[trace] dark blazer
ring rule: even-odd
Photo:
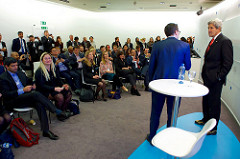
[[[72,70],[74,70],[78,69],[78,64],[76,55],[73,53],[71,57],[70,55],[68,61],[69,59],[69,65],[71,66]],[[83,58],[84,56],[84,54],[81,54],[79,53],[80,58]]]
[[[5,73],[5,70],[4,66],[0,65],[0,76],[4,71]]]
[[[40,92],[45,96],[48,97],[50,93],[53,96],[59,93],[57,92],[55,92],[54,88],[56,87],[60,87],[64,84],[63,83],[59,75],[59,73],[60,72],[56,71],[56,77],[54,77],[52,72],[49,72],[50,78],[51,79],[47,81],[45,77],[41,68],[38,68],[36,72],[35,71],[35,76],[36,90]]]
[[[206,85],[209,86],[217,82],[218,81],[220,81],[224,83],[226,81],[226,77],[230,70],[232,66],[233,62],[233,49],[231,40],[229,39],[221,33],[215,40],[211,46],[210,47],[209,51],[205,53],[204,64],[203,63],[202,74],[203,80]]]
[[[31,55],[31,59],[33,63],[34,62],[40,61],[40,57],[42,52],[43,51],[39,49],[39,45],[40,46],[42,45],[41,41],[37,42],[39,41],[36,41],[32,42],[27,42],[27,47],[28,45],[29,54]]]
[[[2,41],[1,42],[1,43],[3,47],[3,48],[7,48],[6,45],[6,43]],[[8,57],[7,56],[7,49],[4,53],[4,58]]]
[[[117,47],[121,47],[121,43],[119,42],[113,42],[112,45],[112,49],[115,44]]]
[[[18,97],[18,93],[17,91],[18,89],[15,82],[12,77],[9,73],[8,70],[0,75],[0,89],[3,96],[3,105],[4,105],[11,109],[7,109],[10,110],[11,110],[12,106],[10,105],[11,101]],[[19,71],[18,70],[17,74],[21,82],[24,87],[28,85],[32,85],[32,80],[26,76],[23,72]]]
[[[174,37],[168,37],[166,40],[157,42],[153,46],[150,60],[149,69],[149,80],[152,81],[158,79],[178,79],[178,71],[181,64],[185,64],[186,71],[187,69],[188,71],[191,67],[190,52],[190,48],[188,44],[179,40]]]
[[[128,46],[128,48],[133,49],[133,44],[132,43],[128,44],[127,42],[124,44]]]
[[[67,43],[67,48],[70,46],[74,47],[74,40],[73,42],[69,40]]]
[[[144,53],[142,53],[141,55],[140,53],[139,60],[139,62],[140,60],[139,65],[142,67],[146,65],[149,65],[150,60],[150,56],[148,59]]]
[[[126,70],[122,70],[123,67],[128,67],[128,66],[125,59],[123,59],[123,61],[119,58],[117,58],[116,61],[115,65],[116,69],[116,74],[120,76],[124,76],[130,73],[134,73],[132,69]]]
[[[42,39],[41,40],[44,50],[44,52],[46,52],[50,53],[52,48],[52,46],[54,43],[54,39],[53,39],[50,37],[46,38],[48,37],[44,36],[40,38]]]
[[[91,45],[89,41],[84,42],[84,40],[81,44],[84,48],[85,51],[87,47],[88,48],[88,50]],[[86,43],[86,47],[85,44],[84,43]]]
[[[21,43],[19,39],[20,38],[15,38],[17,39],[13,39],[12,46],[12,51],[19,52],[19,51],[21,47]],[[27,51],[27,47],[26,42],[23,38],[23,41],[25,48],[24,47],[26,53]]]

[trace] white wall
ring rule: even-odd
[[[240,26],[240,0],[226,0],[220,4],[206,11],[199,17],[197,33],[196,34],[196,42],[194,46],[198,53],[203,57],[206,48],[211,38],[208,37],[207,26],[207,22],[213,19],[218,18],[223,20],[223,27],[222,31],[224,35],[231,39],[233,43],[234,55],[234,63],[230,72],[227,79],[227,85],[223,88],[222,97],[222,101],[227,105],[229,109],[235,117],[240,125],[240,100],[239,96],[240,92],[240,55],[240,34],[239,30]]]
[[[171,22],[178,23],[183,36],[191,36],[195,34],[196,28],[196,16],[195,12],[122,12],[100,13],[86,11],[57,4],[42,0],[41,1],[33,0],[0,0],[0,32],[3,36],[3,41],[7,42],[8,50],[11,50],[12,39],[16,38],[19,30],[23,30],[25,39],[27,39],[27,35],[32,34],[38,35],[40,31],[43,36],[43,30],[35,29],[40,27],[40,21],[46,21],[50,32],[56,37],[56,36],[60,35],[65,45],[68,39],[68,35],[72,34],[82,39],[83,36],[94,36],[98,48],[103,44],[112,44],[116,36],[120,36],[120,42],[124,44],[129,36],[133,40],[138,36],[139,38],[146,37],[148,42],[149,37],[153,36],[154,38],[158,35],[165,37],[163,30],[166,24]],[[33,25],[37,25],[34,28]]]

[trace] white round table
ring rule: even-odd
[[[172,117],[171,126],[177,127],[176,126],[176,122],[178,114],[179,102],[179,97],[198,97],[206,95],[209,91],[208,88],[203,85],[197,83],[184,80],[172,79],[160,79],[152,81],[149,83],[149,87],[154,91],[163,94],[173,96],[175,96],[174,104],[173,106]],[[182,84],[178,83],[181,81],[184,83]]]

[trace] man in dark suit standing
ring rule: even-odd
[[[69,35],[69,39],[70,39],[67,43],[67,48],[69,48],[69,46],[75,47],[74,46],[74,44],[73,35]]]
[[[114,45],[116,45],[118,49],[120,46],[121,48],[121,44],[119,40],[119,37],[115,37],[115,42],[112,43],[112,49]]]
[[[203,125],[212,118],[214,118],[217,120],[217,124],[207,135],[215,135],[217,132],[217,126],[220,118],[221,106],[221,94],[223,85],[226,81],[226,77],[230,70],[232,66],[233,62],[233,49],[231,40],[229,39],[221,33],[222,25],[222,20],[216,19],[208,22],[208,31],[209,37],[213,37],[207,48],[205,54],[204,62],[202,70],[202,78],[205,86],[208,87],[209,91],[208,95],[204,96],[202,101],[203,107],[203,119],[194,121],[196,124]]]
[[[178,79],[178,73],[179,67],[184,63],[186,70],[189,70],[191,66],[190,53],[190,48],[188,44],[179,40],[178,40],[180,32],[177,24],[171,23],[164,28],[165,33],[168,38],[166,40],[157,42],[153,46],[150,60],[149,69],[149,81],[160,79]],[[167,103],[167,115],[168,113],[167,127],[169,127],[171,123],[172,109],[173,105],[174,97],[155,92],[153,90],[152,95],[152,106],[150,122],[150,134],[148,134],[146,139],[151,143],[152,139],[155,135],[159,125],[159,121],[162,109],[166,99]]]
[[[48,137],[53,140],[57,140],[58,136],[53,133],[49,130],[48,120],[45,108],[52,112],[57,114],[57,118],[62,121],[68,118],[70,116],[69,115],[56,108],[51,101],[40,93],[36,91],[35,90],[35,86],[36,87],[32,82],[23,72],[19,71],[18,70],[18,65],[17,60],[11,57],[7,57],[4,62],[4,66],[6,67],[7,71],[1,74],[0,79],[0,89],[3,96],[3,103],[6,107],[7,110],[12,111],[13,108],[30,107],[34,107],[37,111],[41,124],[42,132],[43,130],[43,135],[44,137]]]
[[[52,48],[55,42],[54,43],[54,38],[52,34],[49,35],[49,34],[48,30],[46,30],[44,31],[44,35],[45,36],[41,37],[41,41],[44,49],[44,52],[46,52],[50,53],[51,52],[51,48]]]
[[[81,43],[84,48],[84,52],[87,51],[88,51],[88,50],[91,45],[89,41],[88,41],[86,37],[83,37],[83,39],[82,43]]]
[[[2,36],[0,32],[0,54],[2,55],[3,59],[4,60],[7,56],[7,48],[5,42],[2,41]]]
[[[14,39],[13,40],[12,47],[12,51],[20,53],[19,54],[20,57],[22,54],[27,54],[27,47],[26,42],[23,38],[23,33],[22,31],[18,31],[18,38]]]
[[[27,44],[31,58],[31,61],[34,62],[40,61],[40,57],[42,52],[43,51],[39,49],[39,46],[43,45],[42,44],[39,37],[35,37],[39,40],[37,41],[36,41],[34,36],[32,34],[31,36],[30,34],[29,39],[31,41],[27,42]]]

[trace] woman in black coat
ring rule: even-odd
[[[136,88],[136,75],[133,70],[131,66],[127,66],[125,59],[124,53],[123,51],[119,51],[117,55],[118,58],[117,59],[115,63],[116,68],[116,72],[119,77],[122,77],[127,78],[132,86],[131,89],[131,94],[134,95],[141,96],[141,95],[137,89]]]
[[[69,87],[67,84],[63,84],[58,73],[55,68],[52,58],[52,56],[48,53],[46,52],[42,54],[40,58],[40,65],[35,74],[36,90],[42,93],[42,94],[50,99],[55,101],[55,103],[56,107],[62,110],[66,110],[70,101],[71,101],[72,95],[71,90],[70,92]]]
[[[93,52],[91,50],[86,52],[85,57],[86,58],[83,64],[83,67],[84,79],[86,83],[96,84],[97,86],[96,95],[95,93],[95,97],[97,100],[101,100],[100,99],[99,93],[101,89],[102,91],[102,99],[105,101],[107,101],[106,96],[106,85],[103,79],[100,78],[95,68],[95,63],[93,59]]]

